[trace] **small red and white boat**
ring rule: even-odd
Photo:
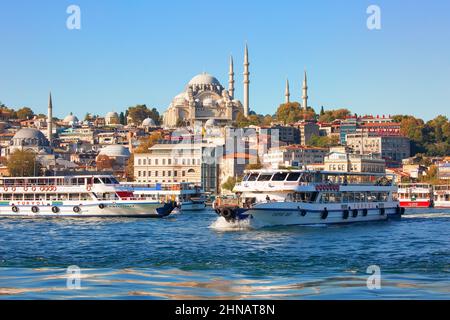
[[[411,184],[398,184],[398,198],[401,207],[408,208],[428,208],[433,207],[433,189],[430,184],[418,183]]]

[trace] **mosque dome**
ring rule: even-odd
[[[144,127],[155,127],[156,125],[155,121],[151,118],[147,118],[143,120],[142,125]]]
[[[78,118],[71,113],[65,117],[63,121],[64,123],[69,124],[73,124],[78,122],[79,121]]]
[[[188,84],[188,86],[197,85],[210,85],[221,86],[220,82],[213,76],[209,74],[205,73],[200,73],[202,74],[197,75],[190,80]]]
[[[105,116],[105,118],[119,118],[119,115],[115,112],[108,112]]]
[[[33,128],[25,128],[18,130],[12,139],[12,146],[21,146],[40,147],[49,146],[49,141],[41,131]]]
[[[130,157],[130,153],[129,149],[121,145],[110,145],[105,147],[100,150],[99,155],[105,155],[109,157]]]

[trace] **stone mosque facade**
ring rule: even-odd
[[[244,105],[234,97],[234,70],[232,56],[230,59],[228,89],[224,88],[220,82],[212,75],[205,73],[197,75],[190,80],[183,92],[179,94],[174,98],[163,116],[164,120],[163,123],[165,127],[170,128],[181,126],[191,126],[198,122],[205,124],[208,120],[212,120],[219,125],[226,125],[236,120],[238,114],[242,113],[247,117],[249,110],[248,100],[249,86],[249,74],[248,50],[246,45],[244,60]]]

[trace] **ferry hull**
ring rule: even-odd
[[[172,212],[174,205],[169,203],[166,204],[146,202],[112,202],[108,203],[76,204],[50,205],[18,205],[0,206],[0,217],[28,217],[32,218],[49,217],[123,217],[161,218],[167,216]],[[33,208],[36,208],[34,213]]]
[[[181,204],[181,211],[201,211],[205,209],[206,208],[206,204],[203,202],[204,203],[198,202],[186,202]]]
[[[428,208],[432,207],[432,204],[430,200],[425,200],[421,201],[400,201],[400,206],[404,208]]]
[[[434,207],[437,208],[450,208],[450,201],[435,201],[435,203]]]
[[[390,218],[397,218],[401,216],[402,209],[397,207],[398,203],[387,203],[377,208],[376,206],[370,207],[361,207],[348,205],[348,209],[343,210],[340,206],[328,206],[325,211],[325,207],[321,208],[314,207],[307,205],[303,206],[296,204],[283,203],[282,206],[275,206],[272,204],[263,204],[250,209],[242,209],[238,215],[238,219],[243,219],[250,218],[254,224],[259,227],[268,226],[303,225],[334,224],[343,224],[369,222],[380,221],[384,221]]]

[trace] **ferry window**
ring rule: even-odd
[[[354,197],[354,193],[352,192],[348,192],[348,202],[355,202]]]
[[[272,176],[272,174],[261,174],[258,179],[258,181],[270,181]]]
[[[44,201],[45,199],[45,194],[36,194],[36,195],[35,199],[37,200]]]
[[[337,203],[341,202],[341,195],[338,193],[330,193],[329,196],[329,202],[332,203]]]
[[[253,173],[248,177],[247,181],[256,181],[259,174],[257,173]]]
[[[19,201],[23,200],[23,194],[14,194],[13,196],[13,200],[21,200]]]
[[[3,200],[11,200],[12,198],[12,194],[3,194]]]
[[[274,175],[272,179],[272,181],[284,181],[286,178],[288,174],[289,173],[278,173],[274,174]]]
[[[288,177],[287,177],[286,181],[297,181],[300,177],[301,174],[298,172],[296,173],[289,173]]]
[[[76,194],[73,193],[69,194],[69,200],[79,200],[80,196],[79,198],[79,194]]]
[[[33,193],[31,194],[24,194],[24,200],[27,201],[33,201],[34,199],[34,195]]]
[[[101,184],[101,182],[99,178],[95,177],[94,180],[94,184]]]
[[[78,185],[84,185],[85,183],[85,178],[78,178]]]

